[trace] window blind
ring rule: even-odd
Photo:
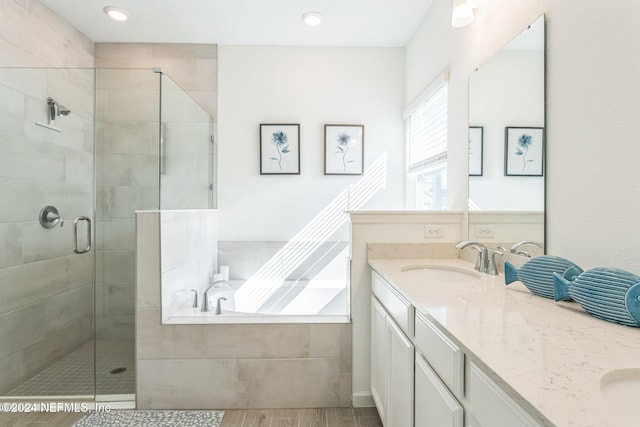
[[[428,169],[446,162],[447,156],[447,118],[448,84],[445,72],[443,75],[433,82],[421,96],[405,111],[405,117],[408,127],[408,171],[413,173]]]

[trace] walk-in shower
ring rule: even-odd
[[[160,180],[167,181],[167,189],[161,197],[171,202],[187,191],[203,200],[201,208],[211,204],[211,162],[199,160],[209,168],[198,175],[199,181],[192,181],[193,166],[185,159],[195,143],[189,130],[195,123],[210,132],[212,119],[167,76],[157,70],[127,69],[80,69],[0,68],[0,238],[3,243],[0,255],[0,394],[3,398],[80,398],[117,401],[133,400],[135,391],[134,323],[135,319],[135,211],[161,208]],[[205,147],[197,152],[200,157],[210,156],[211,133],[199,142]],[[161,162],[167,167],[164,175],[159,174]]]

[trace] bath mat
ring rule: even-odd
[[[125,426],[129,427],[134,426],[157,427],[171,426],[182,427],[219,427],[223,419],[224,411],[191,410],[187,411],[155,410],[113,410],[109,412],[92,412],[87,414],[73,425],[73,427],[88,427]]]

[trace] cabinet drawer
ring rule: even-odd
[[[440,377],[445,384],[452,390],[455,395],[461,398],[463,394],[464,354],[462,350],[440,331],[428,320],[421,313],[415,312],[415,336],[414,341],[417,349],[424,355],[428,362]]]
[[[540,427],[540,425],[528,414],[492,380],[478,367],[473,362],[469,362],[469,392],[470,412],[481,426],[490,427]]]
[[[414,307],[377,273],[372,270],[372,291],[373,293],[408,337],[413,337],[413,319]]]

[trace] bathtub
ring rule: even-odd
[[[229,324],[256,323],[346,323],[350,322],[349,311],[349,294],[346,280],[307,280],[270,282],[251,280],[245,281],[233,280],[223,287],[214,288],[209,291],[209,312],[201,312],[201,302],[199,307],[195,308],[190,304],[186,304],[178,309],[162,323],[168,324],[214,324],[225,323]],[[222,313],[216,314],[216,305],[219,298],[226,298],[220,301]]]

